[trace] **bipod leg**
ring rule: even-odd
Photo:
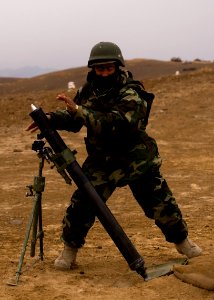
[[[31,249],[30,256],[33,257],[35,256],[35,251],[37,239],[41,240],[40,241],[40,257],[42,261],[43,259],[43,254],[44,256],[43,249],[43,242],[44,232],[42,226],[42,218],[41,199],[41,194],[39,193],[38,192],[35,196],[35,207],[34,218],[32,226],[32,230]]]
[[[36,204],[35,215],[33,225],[32,235],[31,246],[31,257],[35,257],[35,249],[37,240],[39,237],[40,243],[40,259],[43,260],[44,253],[43,252],[43,243],[44,233],[42,223],[42,192],[44,191],[45,183],[45,177],[42,176],[42,172],[44,164],[44,158],[42,155],[40,158],[39,168],[39,172],[38,176],[35,177],[34,182],[35,200]],[[37,232],[38,228],[40,230]]]
[[[35,215],[33,224],[32,229],[31,250],[31,257],[34,257],[35,255],[35,250],[37,239],[39,239],[40,243],[40,259],[43,260],[44,253],[43,250],[43,242],[44,234],[42,222],[42,212],[41,199],[41,195],[39,192],[36,196],[36,204]]]
[[[32,193],[25,195],[28,196],[33,196],[32,190],[36,191],[35,192],[31,214],[28,223],[21,253],[16,273],[15,279],[16,280],[12,279],[7,282],[8,285],[15,286],[18,284],[19,278],[22,272],[22,267],[30,235],[32,229],[31,252],[31,257],[35,257],[35,249],[37,238],[41,239],[40,240],[40,259],[43,260],[43,240],[44,234],[42,226],[42,204],[41,206],[42,192],[44,191],[45,183],[45,177],[42,176],[42,171],[44,164],[44,158],[42,157],[40,158],[39,167],[39,175],[34,177],[34,185],[30,187],[30,192]],[[37,235],[37,229],[39,223],[39,231]]]
[[[39,225],[38,223],[39,228],[39,232],[37,236],[39,238],[40,244],[40,258],[43,262],[44,255],[43,248],[43,242],[44,234],[42,220],[42,207],[41,202],[40,200],[38,207],[38,219]]]
[[[23,263],[25,254],[29,239],[32,226],[33,222],[34,222],[35,212],[37,204],[37,201],[34,199],[32,210],[28,223],[26,232],[25,237],[23,244],[19,261],[16,273],[16,276],[15,281],[13,280],[10,281],[6,284],[11,285],[17,285],[20,277]]]

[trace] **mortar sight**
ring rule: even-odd
[[[43,148],[45,144],[45,141],[42,140],[43,137],[42,134],[38,134],[37,136],[37,140],[34,141],[32,145],[32,150],[33,150],[37,152],[41,151]]]

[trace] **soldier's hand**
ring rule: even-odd
[[[71,99],[64,94],[59,94],[56,98],[58,99],[56,100],[64,101],[66,105],[67,110],[73,113],[77,111],[78,107],[78,105]]]
[[[34,121],[24,130],[29,131],[32,133],[33,133],[39,129],[36,123]],[[46,115],[49,120],[51,118],[49,114],[47,113]]]
[[[29,131],[32,133],[33,133],[38,130],[38,127],[36,123],[34,122],[33,122],[24,130]]]

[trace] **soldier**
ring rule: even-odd
[[[92,48],[87,66],[91,69],[88,74],[86,84],[78,90],[73,100],[63,94],[58,95],[57,99],[66,102],[66,109],[49,113],[50,122],[58,130],[65,130],[75,132],[79,132],[84,125],[87,129],[87,135],[85,142],[88,155],[82,166],[82,170],[91,182],[105,203],[117,187],[129,186],[134,197],[145,213],[147,217],[155,220],[155,224],[159,227],[168,242],[174,243],[178,252],[190,258],[201,255],[203,250],[188,238],[188,229],[186,223],[171,191],[160,172],[161,160],[155,140],[146,133],[147,118],[148,116],[146,96],[147,92],[145,90],[145,100],[139,92],[139,84],[133,80],[131,72],[123,70],[125,63],[120,48],[112,42],[100,42]],[[61,269],[70,269],[75,263],[78,249],[83,246],[88,232],[95,222],[95,213],[93,205],[87,200],[81,190],[77,189],[72,196],[70,205],[67,209],[63,219],[62,240],[64,244],[64,248],[60,255],[55,261],[55,267]],[[35,125],[31,124],[27,130],[35,129]]]

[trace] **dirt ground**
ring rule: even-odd
[[[1,280],[0,285],[0,299],[10,300],[45,299],[160,299],[192,299],[196,300],[207,299],[214,299],[214,293],[182,282],[172,274],[145,282],[141,276],[130,270],[126,262],[98,220],[88,235],[86,245],[78,253],[78,267],[69,271],[54,270],[53,262],[63,246],[60,240],[61,220],[75,186],[68,186],[60,175],[46,163],[43,169],[46,180],[45,191],[42,198],[42,204],[44,235],[44,262],[30,257],[30,237],[21,273],[17,287],[7,285],[11,278],[15,278],[28,222],[31,215],[33,197],[25,197],[26,186],[33,183],[34,176],[38,174],[38,156],[30,148],[37,135],[27,133],[23,130],[31,121],[29,116],[31,99],[24,99],[18,104],[19,98],[13,95],[13,99],[1,99],[0,124],[0,243],[1,250],[0,261]],[[173,192],[188,224],[190,237],[203,248],[203,255],[208,258],[214,253],[214,210],[213,206],[214,200],[213,184],[214,180],[214,94],[214,74],[212,70],[205,70],[197,73],[179,76],[169,76],[146,84],[156,95],[147,132],[156,139],[163,159],[162,172]],[[110,209],[145,261],[147,266],[164,263],[182,256],[176,252],[174,246],[166,242],[163,236],[152,220],[146,218],[130,193],[129,189],[125,187],[117,190],[108,203]],[[83,142],[84,130],[78,134],[60,133],[69,147],[78,151],[77,160],[81,164],[86,156]],[[39,253],[39,240],[36,249],[36,258]],[[42,102],[45,111],[48,105]],[[19,112],[15,110],[19,104]],[[207,266],[213,268],[213,264]]]

